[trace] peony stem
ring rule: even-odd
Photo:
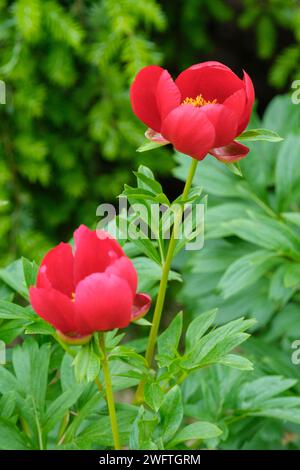
[[[158,294],[154,312],[152,325],[148,341],[145,357],[149,367],[151,367],[153,362],[154,353],[159,327],[163,309],[171,263],[174,256],[176,245],[178,231],[180,227],[182,219],[182,214],[180,213],[175,217],[171,236],[165,261],[163,262],[162,269],[162,277],[160,282]],[[182,195],[182,200],[185,201],[189,193],[196,170],[198,162],[199,161],[193,158],[186,181]],[[144,386],[145,382],[141,381],[137,390],[135,400],[138,403],[142,403],[144,396]]]
[[[106,389],[106,396],[108,407],[110,419],[115,451],[121,449],[120,443],[118,426],[117,421],[117,417],[115,407],[114,398],[109,367],[108,359],[105,344],[105,337],[102,331],[99,335],[99,342],[100,348],[103,354],[102,363],[103,367],[103,371]]]

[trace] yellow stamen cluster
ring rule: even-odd
[[[75,295],[74,291],[71,295],[71,301],[74,302],[75,302]]]
[[[192,98],[188,97],[183,100],[181,104],[184,105],[184,104],[188,104],[192,105],[196,107],[201,107],[208,104],[215,104],[217,103],[217,99],[211,100],[205,100],[201,94],[197,96],[195,97],[197,98]]]

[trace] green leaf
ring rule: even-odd
[[[0,268],[0,279],[5,283],[12,289],[18,293],[24,298],[28,301],[28,290],[26,286],[24,277],[22,260],[20,259],[15,261],[5,268]]]
[[[143,406],[140,406],[137,416],[133,424],[129,439],[130,449],[134,450],[145,449],[152,449],[156,451],[157,447],[153,439],[153,434],[158,422],[158,417],[149,412],[145,410]]]
[[[279,394],[289,389],[294,386],[297,382],[297,380],[291,379],[286,379],[282,377],[278,376],[265,376],[248,383],[244,384],[241,388],[239,394],[239,405],[241,409],[250,409],[257,408],[261,405],[263,407],[266,400]]]
[[[2,300],[0,300],[0,318],[5,319],[19,319],[27,321],[32,321],[38,318],[36,314],[30,309],[30,310],[10,302]]]
[[[77,387],[77,384],[74,372],[74,367],[72,367],[73,358],[67,353],[65,353],[62,360],[60,368],[60,378],[62,390],[64,392],[73,387],[73,386]]]
[[[99,405],[99,401],[103,399],[102,394],[97,393],[91,397],[88,401],[84,403],[70,425],[69,425],[65,434],[64,442],[66,443],[72,441],[78,429],[84,420],[86,420]]]
[[[250,286],[259,279],[271,268],[278,262],[277,254],[264,250],[258,250],[242,257],[233,262],[225,272],[219,283],[219,286],[225,299],[235,294],[246,287]]]
[[[19,319],[21,320],[11,320],[7,321],[1,325],[0,332],[0,340],[1,340],[8,344],[10,343],[21,334],[23,333],[24,327],[24,320]]]
[[[32,323],[25,328],[25,334],[29,334],[31,335],[35,334],[46,335],[52,335],[55,333],[55,329],[52,326],[41,319],[38,319],[38,320]]]
[[[228,169],[234,174],[238,176],[243,177],[243,175],[239,162],[233,162],[229,163],[225,163]]]
[[[132,243],[138,247],[141,252],[148,256],[148,258],[156,263],[156,265],[160,265],[161,261],[160,256],[153,243],[153,242],[148,239],[144,239],[140,238],[142,239],[136,239],[132,240]]]
[[[163,367],[169,365],[173,360],[176,355],[182,331],[182,312],[177,314],[168,327],[158,338],[158,351],[157,358],[162,368]]]
[[[298,304],[290,302],[280,311],[277,314],[265,335],[265,339],[267,342],[271,341],[275,341],[280,338],[289,338],[298,339],[298,332],[300,329],[300,323],[299,308]]]
[[[79,352],[76,356],[73,362],[75,375],[76,379],[78,383],[85,382],[83,381],[91,382],[97,377],[100,371],[100,360],[97,354],[93,350],[90,344],[81,347]]]
[[[144,373],[148,372],[148,368],[147,363],[144,357],[136,352],[134,349],[124,345],[122,345],[115,348],[111,352],[109,356],[112,359],[116,360],[121,359],[124,361],[128,362],[132,370],[133,367],[138,369],[139,371]]]
[[[186,352],[190,351],[212,325],[214,323],[218,309],[213,309],[199,315],[192,321],[188,327],[186,334]]]
[[[300,410],[299,408],[292,409],[294,408],[288,409],[280,409],[273,408],[275,409],[265,409],[257,412],[253,411],[254,412],[248,413],[252,416],[260,416],[278,419],[282,421],[288,421],[293,423],[300,424]]]
[[[172,449],[173,447],[180,443],[192,440],[202,440],[211,439],[220,436],[223,431],[214,424],[207,422],[195,422],[183,428],[168,445],[168,448]]]
[[[300,174],[299,158],[300,136],[296,135],[289,135],[281,147],[276,162],[276,194],[279,210],[286,210],[299,194]]]
[[[219,360],[218,363],[234,368],[241,370],[253,370],[253,364],[246,358],[239,355],[233,354],[228,354]]]
[[[133,323],[140,326],[149,326],[149,328],[153,324],[144,318],[140,318],[137,320],[132,320],[132,324]]]
[[[3,366],[0,366],[0,391],[3,395],[12,392],[16,391],[19,388],[18,383],[14,375],[10,372]]]
[[[154,174],[150,168],[144,165],[140,165],[138,168],[138,172],[144,175],[153,180],[155,180],[155,178]],[[143,186],[143,184],[140,180],[140,184],[142,188]]]
[[[289,222],[290,222],[298,227],[300,227],[300,215],[299,213],[289,212],[280,213],[282,214],[280,215],[286,220]]]
[[[145,401],[153,410],[157,412],[161,405],[164,398],[164,393],[160,386],[157,382],[147,382],[145,385],[144,389],[144,393]]]
[[[300,120],[299,111],[298,107],[293,104],[289,93],[284,95],[279,95],[272,99],[272,100],[268,105],[263,118],[263,127],[269,128],[277,131],[284,136],[292,132],[298,132],[300,128]]]
[[[171,440],[177,431],[181,424],[183,417],[183,408],[181,392],[180,388],[176,385],[166,394],[159,411],[161,419],[160,428],[161,426],[161,437],[163,440],[163,442],[167,442]]]
[[[159,148],[168,144],[170,143],[168,142],[158,142],[146,140],[145,141],[140,147],[138,147],[136,151],[139,152],[143,152],[148,151]]]
[[[13,415],[16,405],[16,393],[17,392],[11,391],[2,395],[2,396],[0,400],[0,416],[7,419],[11,417]]]
[[[82,449],[91,450],[94,446],[109,447],[109,448],[113,447],[113,441],[110,423],[109,416],[98,416],[86,423],[84,428],[75,436],[74,437],[68,447],[59,446],[58,449],[70,449],[70,444],[72,449]],[[128,442],[132,434],[130,431],[137,414],[137,408],[129,405],[119,405],[117,410],[118,418],[118,425],[120,433],[120,438],[121,442]],[[139,448],[135,446],[134,449]]]
[[[284,278],[284,285],[286,288],[290,288],[298,286],[300,283],[300,264],[292,263],[290,263],[286,268]]]
[[[43,429],[45,433],[50,432],[64,416],[67,411],[76,403],[83,391],[83,385],[76,384],[76,385],[64,392],[48,406],[45,417],[43,425]]]
[[[245,240],[268,250],[272,250],[298,257],[300,254],[300,243],[295,233],[285,224],[279,221],[266,216],[259,215],[252,212],[248,212],[252,219],[235,219],[229,222],[226,222],[226,226],[230,228],[234,234]]]
[[[211,195],[211,194],[222,197],[232,197],[236,198],[239,193],[240,178],[228,171],[226,165],[222,165],[213,156],[207,156],[201,163],[201,171],[199,165],[193,181],[195,185],[203,187],[205,192]],[[189,170],[190,162],[190,157],[189,157],[176,151],[175,156],[175,160],[178,165],[173,172],[178,179],[185,181]]]
[[[134,174],[137,178],[139,187],[148,191],[153,192],[154,195],[163,193],[163,190],[161,184],[157,181],[141,172],[133,172]]]
[[[211,331],[195,343],[193,348],[186,353],[182,358],[180,363],[183,368],[190,369],[194,369],[218,362],[224,358],[228,353],[248,338],[249,334],[243,332],[255,324],[255,320],[246,320],[239,318],[224,325]]]
[[[32,261],[32,262],[27,259],[23,257],[22,260],[25,282],[28,288],[35,285],[39,267],[38,266],[35,262],[36,261]]]
[[[100,370],[100,361],[99,357],[94,351],[90,351],[88,366],[86,372],[86,378],[87,382],[93,382],[99,374]]]
[[[107,351],[114,350],[120,343],[124,337],[125,335],[125,333],[120,333],[118,334],[119,329],[115,329],[115,330],[108,331],[105,336],[105,340],[106,348]]]
[[[30,445],[24,434],[20,432],[16,426],[12,423],[6,419],[0,417],[0,450],[28,450]]]
[[[266,129],[251,129],[245,131],[241,134],[239,136],[236,140],[243,141],[262,141],[275,142],[279,142],[283,140],[283,138],[281,137],[274,131]]]
[[[283,306],[287,303],[294,293],[296,288],[290,288],[285,285],[285,277],[290,267],[290,263],[282,263],[275,271],[272,276],[270,283],[269,289],[269,293],[268,297],[273,301],[275,301],[278,305]]]
[[[50,344],[43,344],[40,348],[36,341],[31,337],[27,337],[23,344],[14,347],[12,359],[15,374],[19,384],[19,388],[23,391],[24,395],[32,397],[35,406],[39,411],[44,409],[47,386],[50,355]]]
[[[162,275],[162,268],[157,263],[152,260],[142,256],[138,257],[132,259],[133,263],[138,274],[138,290],[142,292],[149,292],[152,288],[156,286]],[[170,271],[169,276],[169,281],[181,281],[181,277],[180,274],[174,271]]]

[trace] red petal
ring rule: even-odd
[[[194,98],[201,93],[206,100],[210,100],[217,99],[218,103],[223,103],[224,100],[235,92],[243,87],[243,82],[231,69],[220,63],[216,62],[206,62],[197,64],[183,71],[178,77],[175,82],[181,92],[182,98],[190,97]]]
[[[165,69],[161,74],[157,85],[156,94],[157,105],[158,107],[161,119],[162,120],[175,108],[180,105],[181,101],[181,96],[180,92],[177,87],[170,75]]]
[[[212,105],[206,105],[201,108],[202,111],[205,112],[206,116],[210,121],[213,125],[215,129],[215,139],[212,147],[220,147],[226,145],[232,141],[236,137],[237,127],[237,116],[233,111],[226,107],[218,104]]]
[[[74,275],[75,285],[87,276],[93,273],[102,272],[112,263],[117,259],[124,255],[123,251],[117,241],[111,237],[108,233],[102,230],[94,231],[89,230],[86,226],[82,225],[74,232],[75,247],[74,264]]]
[[[168,144],[169,142],[164,139],[163,136],[150,128],[148,128],[145,133],[145,137],[151,141],[160,143],[164,144]]]
[[[148,295],[144,293],[139,293],[135,295],[134,304],[132,310],[131,321],[135,321],[147,314],[151,306],[151,297]]]
[[[107,331],[116,328],[124,328],[129,324],[131,317],[131,313],[133,301],[132,292],[126,280],[122,279],[117,276],[104,273],[97,273],[89,276],[82,281],[77,285],[75,299],[76,323],[78,332],[83,335],[89,334],[96,331]]]
[[[255,98],[255,94],[254,87],[252,81],[247,73],[244,70],[244,76],[243,80],[246,94],[246,103],[244,113],[238,128],[238,135],[246,128],[249,122]]]
[[[69,297],[52,288],[47,288],[47,289],[31,287],[29,291],[30,295],[30,301],[33,308],[38,315],[63,333],[67,334],[76,331],[74,320],[74,304]]]
[[[215,157],[219,160],[224,162],[227,163],[237,161],[243,158],[248,154],[249,150],[249,148],[239,142],[233,141],[228,145],[224,147],[222,147],[211,149],[209,153]]]
[[[71,245],[64,243],[60,243],[59,245],[48,252],[41,263],[37,279],[37,288],[52,287],[70,297],[74,291],[73,272],[73,264],[74,260]]]
[[[161,120],[157,104],[156,95],[157,84],[164,69],[155,65],[151,65],[142,69],[137,75],[130,88],[130,98],[133,111],[140,120],[149,127],[160,133]]]
[[[137,273],[131,260],[128,257],[124,256],[117,260],[105,270],[107,274],[114,274],[127,281],[131,289],[134,297],[135,296],[138,282]]]
[[[200,160],[204,158],[207,153],[212,146],[215,138],[215,131],[213,126],[202,110],[191,105],[182,105],[171,111],[162,124],[162,135],[173,144],[176,149],[181,152]]]
[[[246,99],[246,93],[244,88],[243,88],[230,95],[223,103],[223,105],[232,110],[236,115],[239,123],[243,120],[245,115]],[[238,128],[239,127],[240,124],[238,124]]]

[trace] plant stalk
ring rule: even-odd
[[[100,348],[103,354],[102,362],[103,368],[103,373],[105,382],[106,390],[106,396],[109,413],[114,444],[115,450],[121,450],[120,442],[115,405],[113,392],[110,373],[108,359],[105,346],[105,339],[104,334],[102,331],[99,335],[99,342]]]
[[[165,299],[168,280],[170,270],[175,251],[178,232],[180,228],[182,219],[182,213],[178,213],[174,220],[173,228],[171,236],[165,261],[163,262],[162,269],[162,277],[160,282],[158,294],[154,312],[152,326],[151,328],[146,351],[145,358],[149,367],[151,367],[153,362],[155,347],[160,324]],[[185,201],[191,188],[193,179],[197,168],[198,160],[192,159],[192,161],[182,194],[182,201]],[[141,381],[138,387],[135,398],[135,402],[139,403],[143,402],[144,396],[144,386],[145,382]]]

